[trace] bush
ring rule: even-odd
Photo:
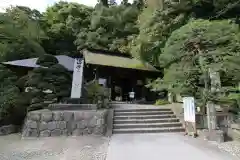
[[[164,105],[169,104],[171,103],[166,100],[158,99],[157,101],[156,99],[155,105]]]
[[[7,125],[11,124],[16,125],[20,125],[23,121],[26,114],[27,107],[29,103],[28,95],[22,94],[16,84],[16,82],[18,77],[12,72],[3,66],[0,65],[0,114],[0,126],[3,125]]]
[[[59,64],[55,64],[55,65],[50,66],[47,68],[36,68],[28,74],[24,86],[32,88],[29,92],[32,96],[31,103],[29,107],[29,110],[33,110],[42,109],[47,107],[49,103],[54,103],[61,99],[65,97],[69,97],[71,88],[72,77],[71,74],[66,68]]]
[[[92,81],[92,82],[86,85],[87,97],[89,103],[97,104],[98,108],[108,108],[109,106],[109,89],[102,86],[97,83],[97,81]]]

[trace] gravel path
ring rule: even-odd
[[[240,141],[232,141],[228,142],[220,143],[213,142],[209,142],[215,145],[220,149],[225,151],[239,158],[240,160]]]
[[[20,135],[15,134],[13,135],[4,136],[0,137],[0,160],[105,160],[108,146],[109,142],[109,139],[105,137],[90,136],[74,137],[56,137],[36,139],[37,138],[27,139],[21,140]]]

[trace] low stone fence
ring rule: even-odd
[[[105,135],[107,128],[107,117],[108,111],[104,109],[100,110],[40,110],[29,112],[26,117],[22,132],[22,137],[40,137],[61,136],[61,135],[68,136],[76,136],[93,134],[96,135]]]

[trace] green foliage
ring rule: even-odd
[[[169,104],[171,103],[166,100],[158,99],[157,101],[156,99],[155,105],[164,105]]]
[[[197,98],[210,99],[217,99],[210,91],[209,83],[209,75],[205,76],[206,70],[208,73],[208,68],[213,68],[225,75],[230,75],[231,71],[235,73],[240,71],[240,62],[239,42],[238,34],[239,36],[238,26],[230,23],[227,20],[217,21],[197,20],[188,23],[188,24],[173,32],[167,41],[160,57],[161,64],[165,69],[163,79],[159,79],[148,85],[150,88],[154,88],[154,90],[159,91],[166,89],[174,93],[179,93],[183,95],[191,95]],[[236,84],[236,82],[240,80],[238,74],[231,74],[234,80],[230,84]],[[207,89],[207,91],[203,91]]]
[[[18,88],[15,84],[17,80],[17,76],[14,75],[11,71],[4,67],[0,65],[0,113],[0,125],[14,124],[18,125],[22,123],[23,120],[26,113],[26,108],[28,101],[27,97],[24,97],[26,96],[20,94],[20,90]]]
[[[48,103],[51,103],[59,101],[64,98],[69,96],[70,95],[71,83],[72,78],[71,75],[67,69],[62,66],[58,64],[54,64],[56,65],[48,66],[48,68],[37,68],[28,74],[26,80],[25,84],[25,88],[30,87],[29,95],[30,93],[31,95],[31,104],[29,110],[34,110],[43,108],[48,106],[47,102]]]
[[[39,55],[46,53],[45,52],[41,45],[40,46],[41,41],[45,36],[43,32],[40,28],[39,23],[31,18],[25,12],[20,9],[16,7],[16,8],[12,7],[14,8],[9,8],[6,13],[0,15],[0,61],[6,61],[27,58]]]
[[[131,48],[131,53],[134,57],[138,57],[142,59],[155,65],[158,65],[159,61],[159,56],[161,53],[161,48],[163,48],[168,37],[170,36],[171,32],[180,27],[187,22],[189,18],[189,14],[187,11],[183,11],[183,8],[188,9],[188,3],[182,2],[183,1],[172,3],[168,1],[163,3],[164,7],[160,5],[159,7],[149,5],[147,8],[143,9],[143,11],[139,17],[139,26],[140,32],[138,36],[132,41]]]
[[[43,54],[45,55],[40,56],[37,61],[36,64],[40,65],[41,66],[48,67],[53,65],[58,64],[58,60],[55,56],[47,54]]]
[[[42,22],[42,26],[44,29],[49,38],[43,42],[43,45],[47,53],[55,55],[63,54],[66,55],[75,56],[79,53],[77,53],[77,48],[74,44],[76,34],[84,34],[88,28],[90,23],[90,17],[93,9],[91,8],[77,3],[59,2],[48,8],[43,14]]]
[[[109,98],[110,96],[109,89],[106,88],[98,84],[99,83],[95,80],[93,81],[89,82],[91,83],[86,84],[87,98],[89,102],[90,103],[97,104],[98,108],[108,108],[109,106]]]
[[[78,50],[80,50],[87,47],[88,48],[101,49],[114,51],[118,51],[127,52],[128,50],[128,43],[131,39],[131,36],[138,33],[138,29],[135,24],[140,11],[136,5],[125,5],[123,4],[119,5],[115,5],[107,7],[103,6],[101,4],[95,7],[91,17],[91,22],[89,28],[77,34],[77,38],[75,42],[78,47]]]

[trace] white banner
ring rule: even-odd
[[[183,100],[184,116],[184,120],[188,122],[193,122],[197,121],[195,119],[195,106],[194,97],[184,97]]]
[[[84,64],[84,60],[79,59],[75,59],[74,66],[73,74],[72,85],[71,94],[71,98],[79,98],[81,97],[82,89],[83,73]]]

